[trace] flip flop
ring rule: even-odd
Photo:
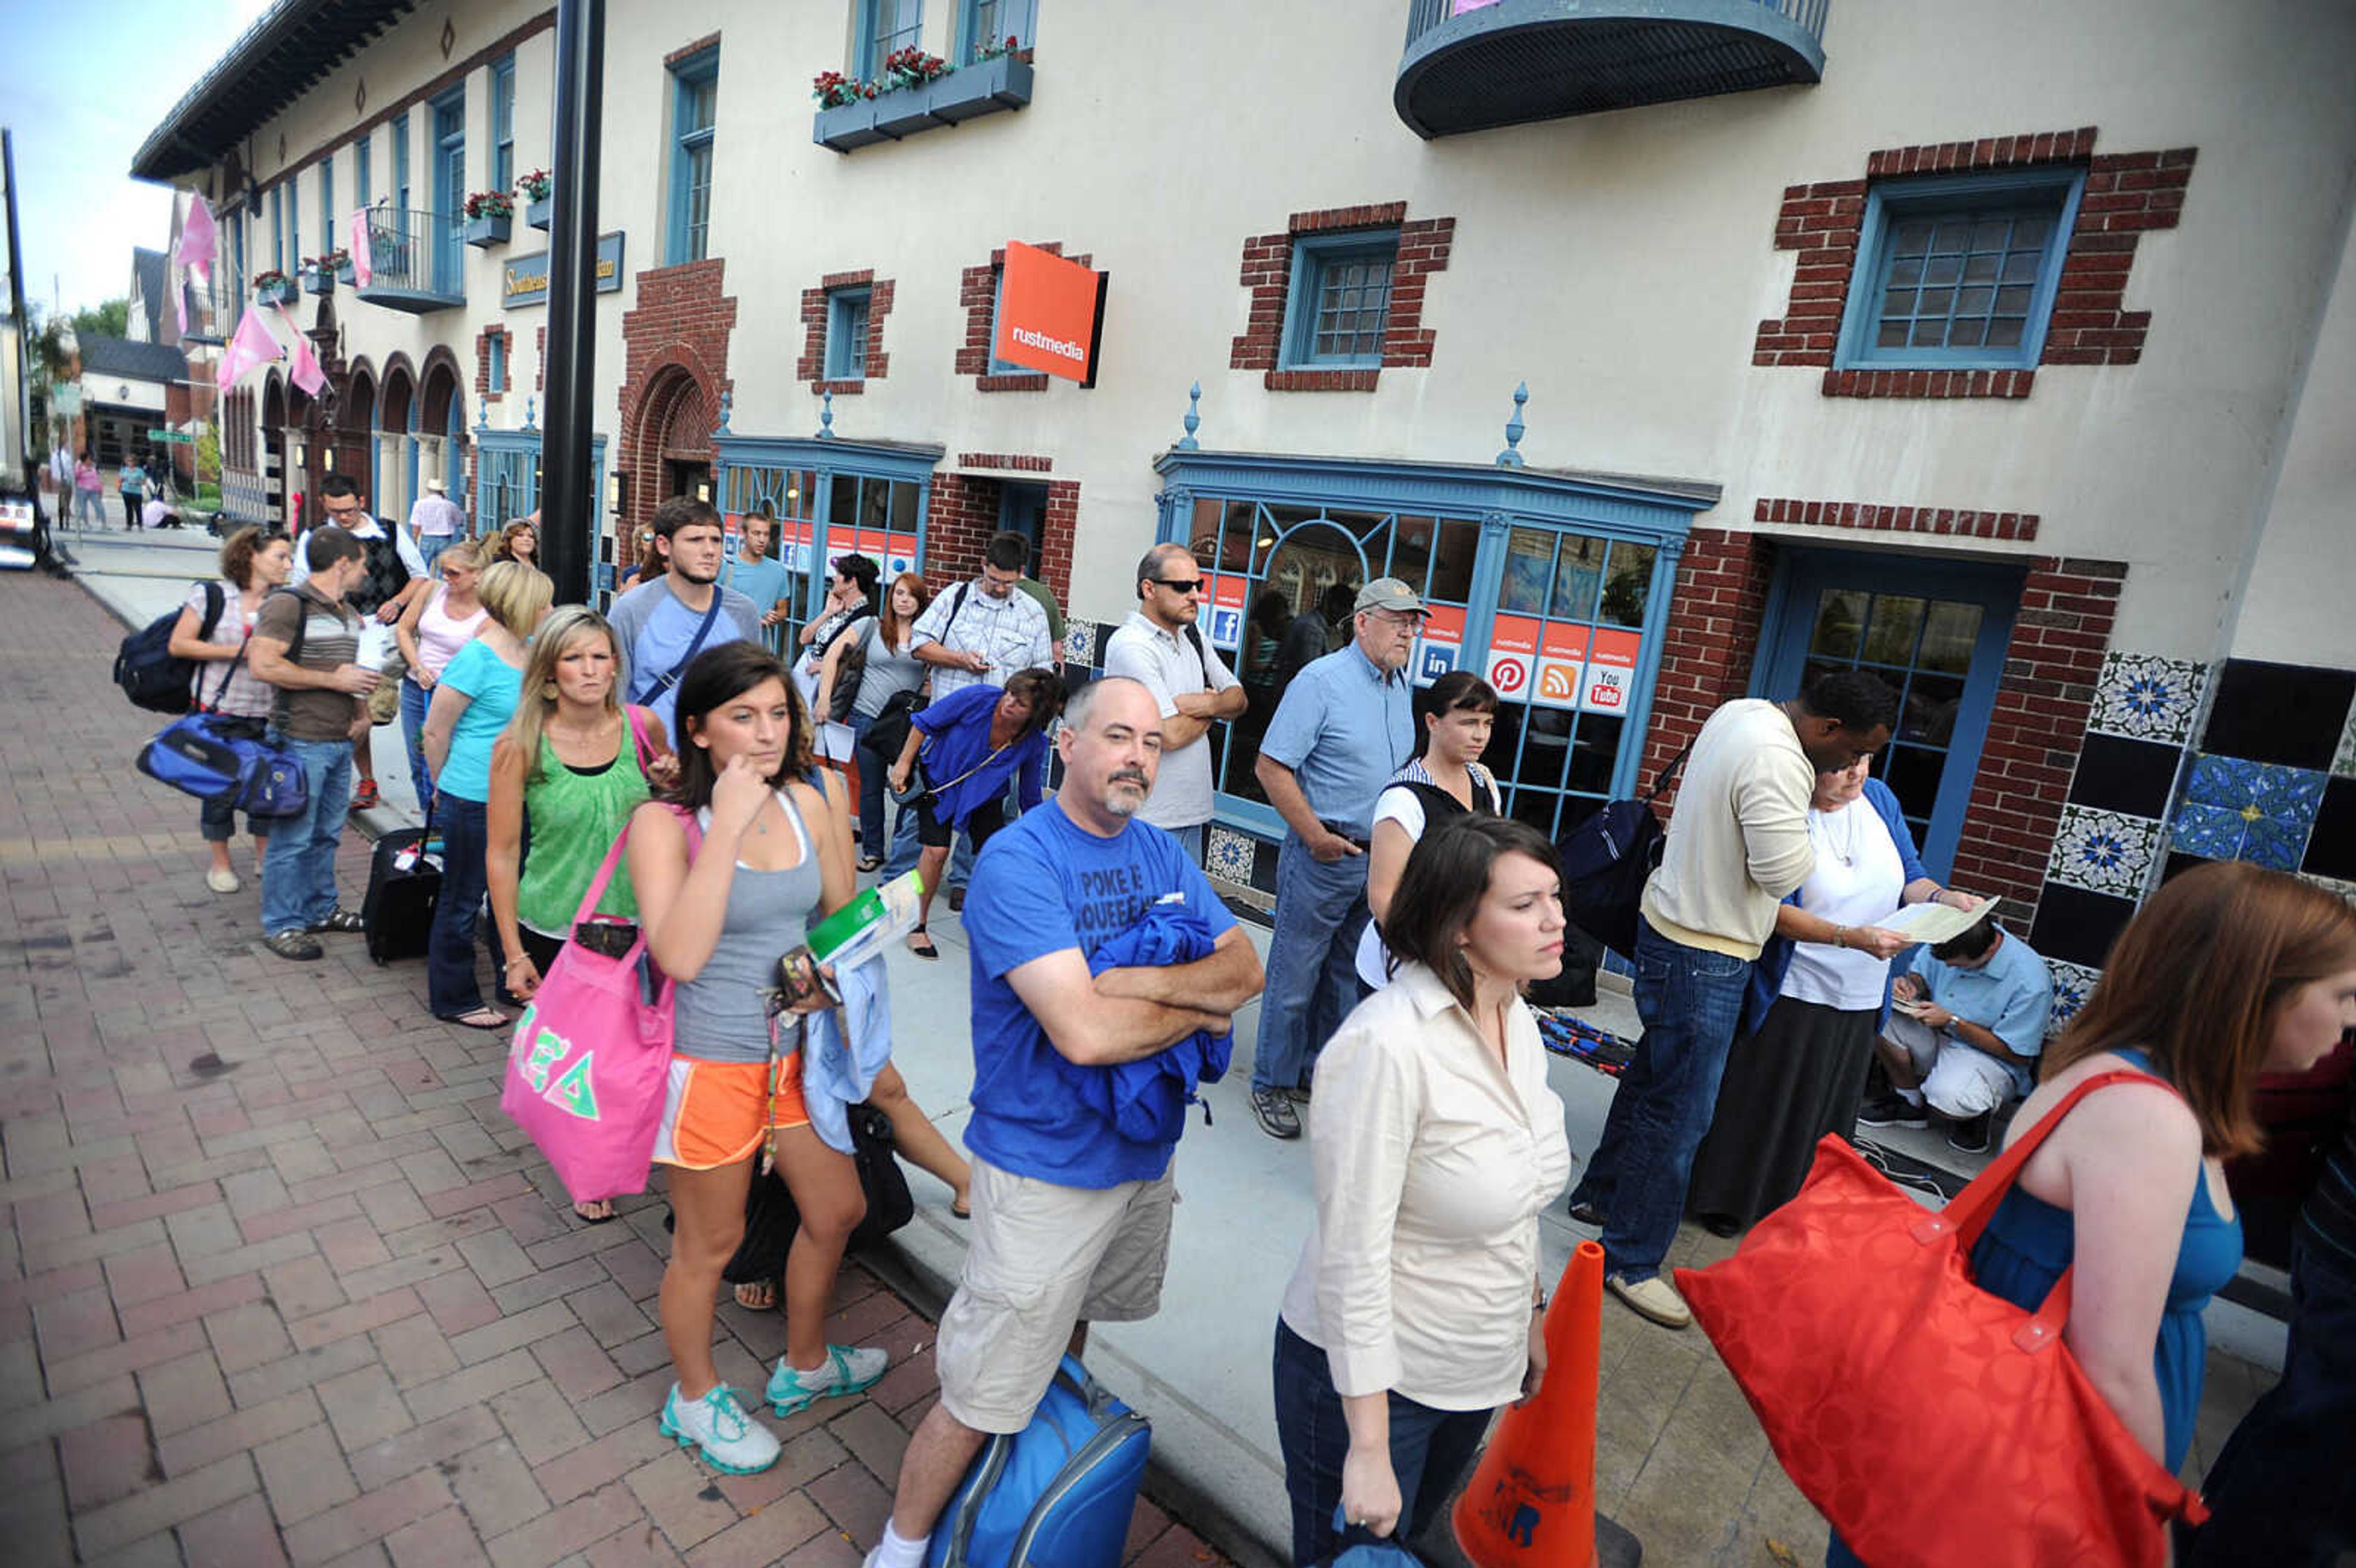
[[[735,1285],[733,1289],[734,1297],[740,1307],[752,1311],[770,1311],[777,1309],[778,1300],[775,1285],[766,1282],[752,1281]],[[747,1292],[754,1293],[755,1299],[747,1299]]]
[[[491,1031],[504,1029],[511,1026],[513,1020],[489,1008],[478,1008],[467,1013],[445,1018],[441,1020],[476,1030]]]
[[[619,1216],[614,1209],[610,1200],[597,1200],[573,1203],[573,1216],[586,1225],[596,1225],[612,1222]],[[606,1211],[601,1215],[594,1215],[584,1212],[584,1209],[603,1204]]]
[[[953,1201],[948,1210],[953,1218],[962,1221],[969,1221],[971,1217],[971,1210],[969,1205],[961,1205]]]
[[[928,960],[937,960],[939,956],[938,950],[926,934],[926,925],[919,924],[908,933],[910,939],[924,938],[923,946],[911,946],[909,950],[917,957]]]

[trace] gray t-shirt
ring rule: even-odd
[[[915,656],[912,639],[897,653],[891,651],[881,635],[880,622],[871,617],[859,633],[865,659],[861,682],[853,705],[855,714],[873,719],[894,693],[921,688],[926,678],[928,667]]]

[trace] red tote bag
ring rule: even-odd
[[[1733,1256],[1706,1269],[1677,1269],[1675,1281],[1753,1407],[1789,1477],[1870,1568],[2160,1568],[2166,1554],[2164,1520],[2206,1518],[2201,1499],[2149,1456],[2095,1390],[2062,1340],[2071,1296],[2067,1273],[2033,1314],[1975,1285],[1968,1266],[1970,1250],[2031,1154],[2083,1096],[2109,1084],[2154,1078],[2124,1070],[2090,1077],[1937,1214],[1923,1210],[1836,1135],[1824,1137],[1801,1193],[1756,1225]]]

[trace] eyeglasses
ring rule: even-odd
[[[1158,585],[1183,594],[1196,594],[1202,592],[1205,586],[1202,578],[1186,580],[1151,580]]]

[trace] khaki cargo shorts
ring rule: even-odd
[[[961,1424],[987,1434],[1011,1434],[1023,1430],[1043,1398],[1078,1321],[1138,1321],[1156,1312],[1168,1255],[1174,1188],[1172,1173],[1105,1189],[1075,1189],[1012,1174],[977,1158],[972,1161],[972,1236],[958,1287],[940,1321],[936,1357],[942,1406]]]

